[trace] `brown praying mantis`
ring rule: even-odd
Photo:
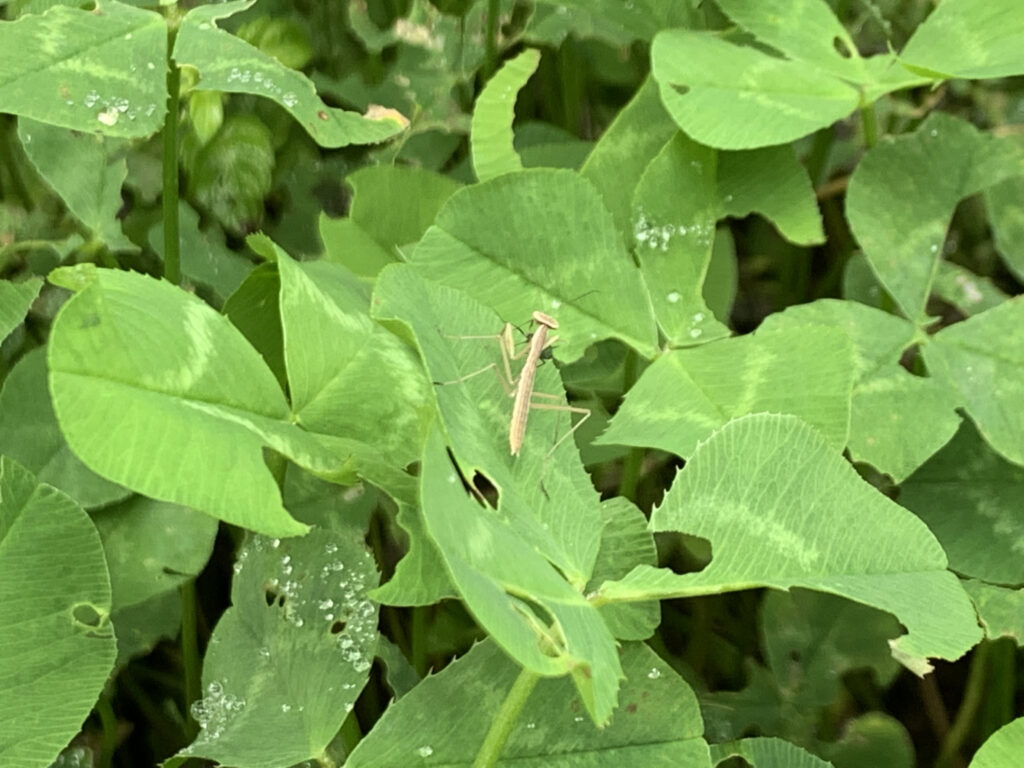
[[[547,458],[591,416],[589,409],[569,405],[563,402],[553,403],[534,403],[534,397],[562,401],[564,396],[534,392],[537,369],[543,359],[550,356],[550,348],[557,340],[558,336],[549,336],[549,332],[557,330],[559,325],[556,319],[540,311],[534,311],[531,317],[537,328],[529,337],[529,343],[524,350],[516,353],[512,323],[506,323],[501,333],[494,335],[449,337],[464,339],[497,339],[502,356],[504,379],[495,362],[453,381],[437,383],[446,385],[459,383],[489,370],[494,370],[507,395],[514,398],[508,433],[510,453],[514,456],[519,455],[525,436],[528,416],[530,409],[565,411],[582,415],[580,420],[558,439],[548,452]],[[525,358],[518,377],[513,377],[511,361]]]

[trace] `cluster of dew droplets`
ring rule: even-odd
[[[244,709],[246,703],[244,698],[240,698],[230,693],[225,692],[223,683],[218,681],[212,681],[207,686],[205,695],[191,705],[190,711],[193,718],[202,730],[197,740],[212,741],[220,738],[226,727],[236,715]]]
[[[298,102],[298,96],[293,92],[284,90],[281,86],[274,82],[270,75],[262,72],[236,67],[232,67],[227,76],[228,83],[250,86],[257,92],[262,92],[269,97],[278,99],[288,108],[294,107]]]
[[[136,120],[139,115],[146,117],[152,116],[157,109],[157,104],[152,102],[143,108],[132,106],[130,100],[122,96],[112,95],[104,96],[94,89],[86,93],[82,102],[87,109],[100,109],[96,114],[96,119],[101,123],[109,127],[116,125],[123,116],[132,121]],[[68,105],[74,105],[74,100],[67,100]]]
[[[331,635],[342,658],[358,675],[366,672],[371,668],[377,633],[377,614],[375,604],[365,597],[366,591],[376,584],[369,581],[373,569],[369,556],[362,552],[366,562],[345,562],[343,550],[337,543],[329,541],[316,545],[322,547],[321,553],[308,552],[308,558],[322,563],[320,568],[309,573],[296,573],[296,559],[305,559],[301,549],[293,552],[279,540],[254,535],[239,552],[233,567],[236,577],[253,564],[255,554],[261,569],[265,568],[264,587],[280,599],[283,619],[297,629],[305,628]],[[308,536],[295,545],[303,549],[313,543]]]
[[[336,601],[332,598],[323,599],[318,606],[324,621],[333,626],[336,621],[344,622],[344,629],[338,636],[337,643],[343,659],[350,664],[356,673],[361,674],[369,670],[372,663],[372,650],[376,637],[376,610],[373,603],[364,596],[368,587],[367,575],[363,570],[354,568],[346,569],[344,563],[337,556],[337,544],[327,543],[324,552],[332,559],[321,569],[321,577],[330,582],[332,587],[340,590],[340,600]]]
[[[663,224],[659,225],[649,220],[642,209],[637,211],[634,223],[634,238],[638,246],[654,251],[667,252],[671,241],[677,236],[683,237],[688,236],[692,237],[698,246],[705,247],[709,246],[713,240],[714,229],[713,222],[696,223],[689,226],[682,224]]]

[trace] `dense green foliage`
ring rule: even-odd
[[[1024,631],[1024,84],[1024,9],[1018,0],[434,0],[0,1],[0,764],[5,768],[219,765],[239,768],[461,766],[856,768],[1018,768],[1024,744],[1019,667]],[[531,345],[540,358],[521,447],[514,441],[513,399]],[[536,312],[553,325],[545,351],[520,335]]]

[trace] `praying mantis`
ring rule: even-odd
[[[528,346],[522,351],[516,353],[512,323],[506,323],[501,333],[494,335],[450,337],[464,339],[498,339],[502,357],[504,379],[495,362],[452,381],[437,383],[446,385],[459,383],[489,370],[494,370],[507,395],[515,399],[509,423],[508,440],[511,455],[518,456],[522,448],[530,409],[565,411],[581,415],[581,419],[556,441],[547,454],[547,458],[591,416],[589,409],[568,405],[563,402],[553,403],[538,403],[533,401],[534,397],[563,401],[563,396],[536,392],[534,388],[538,366],[558,337],[549,336],[549,332],[558,330],[559,325],[556,319],[541,311],[534,311],[531,317],[536,328],[529,338]],[[523,365],[518,376],[513,377],[511,361],[524,358]]]

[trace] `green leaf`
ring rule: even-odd
[[[292,519],[281,505],[279,491],[261,456],[265,445],[320,473],[338,470],[342,460],[293,423],[288,405],[272,373],[230,322],[196,298],[168,284],[141,275],[109,270],[95,270],[95,280],[65,304],[54,323],[49,352],[50,386],[59,423],[72,450],[95,472],[154,498],[194,507],[221,519],[270,534],[299,534],[307,529]]]
[[[986,741],[976,753],[970,764],[969,768],[1014,768],[1024,748],[1024,718],[1019,718],[1003,726]]]
[[[807,62],[837,77],[856,83],[861,83],[869,79],[863,61],[852,38],[827,3],[820,0],[719,0],[718,5],[730,18],[765,43],[795,59]]]
[[[400,606],[422,606],[431,605],[447,598],[457,598],[458,594],[445,568],[441,553],[427,534],[422,514],[417,506],[399,505],[397,521],[409,536],[408,550],[396,566],[394,575],[389,581],[372,592],[371,597],[385,605]]]
[[[695,596],[763,586],[786,589],[797,586],[832,593],[893,613],[909,632],[891,643],[898,660],[917,671],[928,670],[927,657],[957,659],[981,638],[972,607],[954,575],[946,570],[946,555],[925,525],[865,482],[814,430],[793,416],[758,414],[737,419],[716,432],[696,449],[650,521],[653,531],[679,531],[709,539],[715,555],[709,566],[697,573],[683,575],[639,565],[622,581],[605,583],[599,594],[609,601]]]
[[[138,252],[139,248],[124,235],[117,215],[123,205],[121,189],[127,174],[127,165],[123,156],[118,157],[121,141],[99,135],[80,133],[23,118],[18,123],[19,138],[26,153],[35,168],[65,203],[70,211],[93,235],[115,251]]]
[[[556,441],[570,429],[565,414],[549,409],[531,410],[519,456],[510,454],[509,439],[512,401],[501,379],[506,376],[495,333],[502,329],[499,318],[464,293],[421,279],[413,268],[395,264],[385,269],[378,279],[373,301],[376,318],[415,337],[435,391],[442,426],[464,477],[482,473],[500,493],[500,508],[517,535],[558,567],[571,583],[581,590],[590,578],[599,547],[602,523],[598,497],[571,440]],[[563,390],[556,366],[544,365],[536,370],[535,392],[563,397]]]
[[[611,213],[617,228],[628,240],[628,245],[632,245],[634,215],[633,198],[635,189],[648,164],[677,132],[677,127],[662,105],[655,82],[648,77],[627,105],[621,110],[600,138],[579,173],[596,187],[605,205]]]
[[[110,0],[98,0],[94,12],[59,5],[41,15],[26,15],[14,22],[0,23],[0,111],[25,116],[42,122],[84,132],[98,132],[117,137],[144,137],[156,132],[162,124],[166,108],[166,23],[160,15]]]
[[[258,228],[264,215],[265,199],[272,189],[275,156],[272,131],[256,116],[248,113],[230,116],[212,140],[201,146],[185,144],[182,161],[186,172],[188,194],[199,206],[210,214],[228,231],[236,235],[244,234]]]
[[[1020,7],[1016,0],[943,0],[923,23],[919,25],[901,53],[901,58],[905,65],[941,73],[946,77],[976,79],[1006,77],[1024,74],[1024,20],[1020,13]]]
[[[360,276],[373,277],[387,264],[401,259],[402,249],[419,240],[432,223],[443,204],[460,185],[448,177],[423,168],[399,166],[368,166],[349,174],[344,181],[353,188],[353,197],[347,219],[331,219],[322,214],[319,223],[320,234],[325,247],[325,259],[343,265]]]
[[[111,588],[99,535],[85,512],[66,495],[45,484],[38,484],[30,473],[8,457],[0,456],[0,723],[0,760],[12,768],[46,768],[72,739],[91,710],[113,667],[117,647],[110,623]],[[55,568],[54,554],[60,552],[60,566]]]
[[[40,348],[27,353],[8,375],[0,392],[0,452],[16,460],[35,475],[39,482],[45,482],[64,492],[86,508],[99,507],[124,498],[131,492],[93,473],[71,452],[62,434],[52,407],[50,394],[47,385],[46,352]]]
[[[22,323],[26,315],[39,293],[42,283],[42,278],[33,277],[22,282],[0,281],[0,342],[4,339],[17,327]]]
[[[469,500],[447,455],[439,431],[431,431],[422,463],[420,496],[426,529],[442,556],[452,580],[473,616],[498,644],[521,665],[542,676],[558,676],[571,674],[588,713],[596,724],[606,724],[616,706],[621,670],[614,640],[596,608],[499,515]],[[537,606],[541,614],[535,614],[531,606]]]
[[[672,669],[644,644],[624,644],[621,656],[625,678],[621,695],[623,704],[608,726],[599,730],[581,716],[577,695],[565,679],[538,681],[512,730],[497,766],[546,766],[550,768],[634,766],[680,766],[710,768],[708,748],[702,736],[703,727],[694,693]],[[351,768],[430,764],[469,768],[508,691],[521,670],[491,641],[486,641],[423,682],[387,710],[372,731],[360,743],[345,764]],[[438,729],[437,722],[454,723],[459,727]]]
[[[459,190],[450,197],[414,252],[412,263],[423,276],[466,291],[510,321],[525,322],[536,309],[545,312],[559,320],[559,358],[568,361],[578,358],[589,345],[603,338],[618,338],[647,357],[653,354],[657,338],[644,285],[595,189],[573,171],[533,168]]]
[[[760,668],[749,661],[749,685],[742,690],[705,693],[700,698],[706,721],[706,734],[714,741],[733,740],[752,732],[781,737],[806,746],[812,745],[816,740],[823,708],[833,705],[843,693],[843,676],[854,670],[868,668],[873,670],[879,683],[886,686],[900,669],[892,657],[887,639],[898,633],[899,625],[890,614],[830,595],[795,589],[788,593],[770,591],[760,606],[761,647],[766,666]]]
[[[661,328],[671,343],[680,345],[711,341],[729,335],[729,330],[713,316],[703,299],[702,290],[711,255],[718,212],[716,153],[677,133],[649,164],[638,182],[634,196],[634,248]]]
[[[181,632],[182,602],[179,591],[173,590],[160,593],[146,600],[112,611],[111,620],[116,630],[117,640],[117,656],[116,667],[120,669],[133,659],[151,653],[155,646],[162,640],[175,641]]]
[[[653,537],[647,529],[647,520],[642,511],[624,497],[616,497],[601,503],[604,522],[600,548],[586,592],[596,590],[603,582],[622,578],[637,564],[657,565],[657,552]],[[653,601],[646,603],[604,605],[599,609],[602,617],[617,640],[644,640],[653,635],[661,619],[660,603]]]
[[[790,329],[766,330],[686,350],[673,350],[654,361],[627,394],[623,404],[598,442],[657,447],[688,459],[700,442],[733,418],[756,412],[792,413],[801,417],[820,431],[833,450],[838,451],[846,444],[854,369],[853,347],[842,332],[819,325]]]
[[[792,147],[767,147],[750,151],[720,152],[718,166],[718,194],[725,214],[739,219],[756,212],[770,220],[784,238],[796,244],[805,246],[825,243],[825,236],[822,221],[812,185],[806,169],[798,160]]]
[[[280,61],[284,66],[297,70],[306,67],[313,55],[312,45],[305,27],[296,19],[283,16],[260,16],[240,26],[237,33],[239,37]]]
[[[379,580],[375,565],[359,538],[315,528],[304,537],[279,540],[250,535],[237,556],[231,606],[217,624],[203,664],[204,697],[192,705],[192,713],[202,729],[196,741],[178,755],[204,757],[229,765],[243,765],[249,768],[277,768],[319,756],[337,732],[367,680],[377,641],[377,609],[365,594]]]
[[[989,445],[1010,461],[1024,466],[1024,413],[1018,405],[1024,401],[1024,299],[1018,297],[971,318],[943,329],[921,351],[930,373],[959,396],[970,416]]]
[[[418,241],[430,226],[447,199],[460,187],[459,183],[443,175],[421,168],[397,166],[364,167],[346,176],[345,181],[354,191],[348,216],[360,224],[378,243],[387,248],[409,245]]]
[[[796,745],[780,739],[767,737],[755,737],[728,743],[711,745],[712,762],[716,765],[733,756],[741,757],[754,768],[831,768],[832,764],[819,758]]]
[[[933,287],[934,294],[953,305],[967,316],[977,314],[998,305],[1010,297],[995,285],[991,279],[976,274],[968,269],[957,264],[940,260]]]
[[[204,567],[212,551],[218,525],[216,520],[196,510],[141,497],[134,497],[124,502],[95,511],[91,515],[102,541],[110,575],[114,609],[118,610],[144,601],[163,592],[174,591],[186,581],[195,578]]]
[[[409,122],[396,113],[382,115],[378,118],[327,106],[317,95],[313,83],[301,73],[288,68],[276,59],[216,26],[215,22],[251,7],[256,0],[238,0],[193,8],[182,21],[172,54],[178,66],[194,66],[199,72],[201,89],[235,93],[246,93],[270,99],[288,111],[320,146],[334,148],[355,144],[379,143],[400,133]]]
[[[984,198],[992,227],[995,244],[1006,265],[1020,281],[1024,281],[1024,212],[1018,202],[1024,197],[1024,176],[1004,180],[987,188],[984,192]]]
[[[941,382],[911,374],[897,362],[914,340],[914,327],[902,319],[856,302],[825,299],[792,307],[769,316],[762,325],[763,329],[799,329],[823,325],[843,330],[855,346],[856,370],[850,416],[849,452],[853,460],[868,462],[900,483],[945,444],[955,433],[960,421],[954,410],[960,403],[959,397]]]
[[[1010,464],[986,445],[970,422],[964,424],[950,443],[927,462],[901,486],[899,502],[923,520],[942,544],[949,558],[950,567],[960,574],[1002,584],[1024,584],[1024,566],[1019,553],[1024,544],[1024,468]]]
[[[505,62],[502,67],[488,82],[478,97],[473,115],[471,130],[471,151],[474,170],[478,179],[483,182],[503,174],[522,170],[522,163],[513,145],[513,131],[512,126],[516,96],[536,70],[540,62],[540,51],[528,48],[514,58]]]
[[[833,763],[836,768],[876,768],[884,764],[888,768],[912,768],[917,764],[914,747],[909,734],[900,721],[881,712],[868,712],[844,724],[842,736],[836,741],[822,745],[821,753]]]
[[[280,280],[276,264],[268,263],[254,268],[224,303],[223,313],[259,353],[265,363],[272,371],[282,390],[287,386],[287,374],[285,369],[282,327],[280,309]]]
[[[299,264],[274,245],[281,282],[280,306],[293,421],[311,432],[355,439],[373,445],[374,455],[400,469],[419,458],[426,423],[433,417],[429,403],[429,386],[421,365],[405,344],[370,319],[368,302],[360,287],[343,267],[327,263]]]
[[[905,316],[918,325],[926,325],[925,304],[935,278],[947,227],[960,200],[1011,176],[1024,174],[1024,154],[1013,143],[982,133],[963,120],[937,112],[930,115],[915,133],[894,138],[885,137],[863,158],[852,175],[846,200],[846,209],[851,228],[883,286],[892,294]]]
[[[217,298],[222,301],[238,290],[255,265],[243,255],[228,248],[219,229],[212,227],[205,231],[200,228],[199,214],[183,200],[179,202],[179,226],[181,271],[190,280],[211,288]],[[162,219],[150,230],[148,239],[150,247],[163,259],[164,252],[163,225]]]
[[[965,579],[962,584],[974,604],[987,639],[996,639],[1002,637],[1011,637],[1020,647],[1024,642],[1024,590],[1005,588],[974,579]]]
[[[742,47],[726,42],[713,33],[676,29],[659,32],[651,47],[653,77],[659,84],[663,103],[679,126],[690,136],[703,144],[722,149],[746,149],[787,143],[842,119],[859,106],[860,96],[856,87],[805,61],[781,59],[751,47]]]
[[[628,3],[610,0],[539,0],[538,7],[526,33],[529,38],[557,47],[569,34],[577,38],[593,37],[604,40],[617,47],[625,47],[635,40],[648,41],[661,28],[683,25],[694,20],[696,15],[689,2],[665,3],[660,0],[638,0]]]

